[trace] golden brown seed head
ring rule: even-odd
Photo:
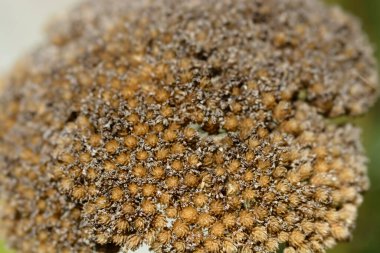
[[[11,246],[19,252],[113,252],[134,249],[145,243],[156,252],[224,252],[231,253],[276,252],[280,243],[287,245],[285,252],[320,252],[350,238],[363,193],[369,186],[358,128],[348,124],[334,125],[330,119],[337,116],[347,117],[365,113],[375,100],[378,89],[376,67],[369,44],[356,21],[337,8],[327,7],[318,1],[290,0],[230,0],[188,1],[162,0],[153,1],[97,0],[86,2],[49,28],[49,40],[11,72],[0,99],[0,200],[7,205],[0,209],[1,229]]]

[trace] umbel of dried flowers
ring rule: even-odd
[[[1,99],[0,138],[1,227],[10,246],[22,253],[113,252],[126,252],[147,244],[153,252],[275,252],[281,247],[287,252],[323,252],[338,242],[350,239],[362,193],[368,189],[366,161],[359,139],[359,130],[350,124],[337,125],[329,123],[332,117],[364,114],[376,98],[377,74],[371,48],[357,21],[337,8],[325,6],[317,0],[154,0],[98,0],[85,2],[49,27],[48,41],[15,67],[9,76]]]

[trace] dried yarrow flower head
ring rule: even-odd
[[[48,41],[18,65],[9,76],[1,99],[0,136],[1,227],[11,247],[23,253],[110,252],[126,252],[147,244],[153,252],[275,252],[281,247],[286,252],[323,252],[338,242],[350,239],[362,193],[368,189],[366,161],[359,139],[359,130],[350,124],[333,125],[331,118],[364,114],[376,99],[377,87],[376,64],[372,56],[372,50],[357,21],[336,7],[328,7],[316,0],[154,0],[97,0],[84,3],[50,26]]]

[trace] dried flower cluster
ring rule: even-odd
[[[377,79],[376,66],[371,49],[357,22],[337,8],[327,7],[315,0],[155,0],[100,0],[85,2],[63,19],[50,26],[49,41],[17,66],[8,79],[0,104],[0,140],[1,226],[11,246],[20,252],[56,253],[79,252],[126,252],[147,244],[155,252],[221,252],[232,253],[275,252],[281,247],[287,252],[320,252],[350,238],[362,194],[368,187],[365,158],[359,139],[359,130],[348,124],[337,125],[329,122],[331,117],[363,114],[375,100]]]

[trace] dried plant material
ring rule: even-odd
[[[164,0],[97,0],[83,3],[62,20],[50,26],[49,40],[11,73],[0,101],[0,165],[1,200],[1,223],[9,244],[19,252],[126,252],[147,244],[155,252],[276,252],[281,244],[287,247],[284,252],[323,252],[338,242],[350,239],[358,207],[368,186],[365,157],[360,143],[359,130],[350,124],[332,125],[328,119],[337,116],[350,116],[365,113],[375,100],[377,92],[377,72],[371,48],[357,21],[337,8],[327,7],[315,0],[192,0],[186,1]]]

